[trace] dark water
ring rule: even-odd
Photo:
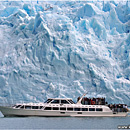
[[[1,114],[0,116],[0,129],[117,129],[117,126],[120,125],[130,125],[130,116],[126,117],[26,117],[22,118],[10,117],[11,118],[3,117]]]

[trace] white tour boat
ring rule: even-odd
[[[59,116],[63,117],[67,116],[78,117],[85,117],[89,116],[92,117],[99,116],[97,117],[106,116],[110,117],[117,116],[128,116],[126,115],[130,112],[127,111],[123,112],[116,112],[112,110],[106,105],[82,105],[81,102],[84,96],[84,94],[77,103],[75,103],[71,100],[73,99],[64,98],[66,99],[60,98],[52,98],[48,99],[45,103],[27,103],[17,104],[13,106],[0,106],[0,109],[3,114],[5,117],[8,116]]]

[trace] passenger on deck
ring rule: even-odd
[[[123,112],[127,112],[127,105],[125,104],[123,104]]]

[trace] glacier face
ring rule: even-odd
[[[82,95],[87,89],[88,93],[87,97],[105,97],[109,103],[126,103],[130,105],[130,46],[130,2],[107,2],[69,1],[65,1],[25,2],[23,1],[15,2],[9,1],[11,2],[0,2],[0,103],[12,103],[22,101],[33,101],[31,102],[43,101],[47,98],[54,97],[67,97],[76,100],[77,97]]]

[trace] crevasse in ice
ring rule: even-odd
[[[110,2],[108,1],[104,2],[70,1],[46,1],[42,2],[38,1],[31,2],[18,1],[20,2],[0,2],[0,103],[12,103],[22,101],[31,101],[29,102],[41,101],[41,102],[50,97],[67,97],[76,100],[77,97],[88,91],[88,97],[106,97],[109,103],[125,103],[130,104],[130,29],[130,2],[120,2],[114,1]]]

